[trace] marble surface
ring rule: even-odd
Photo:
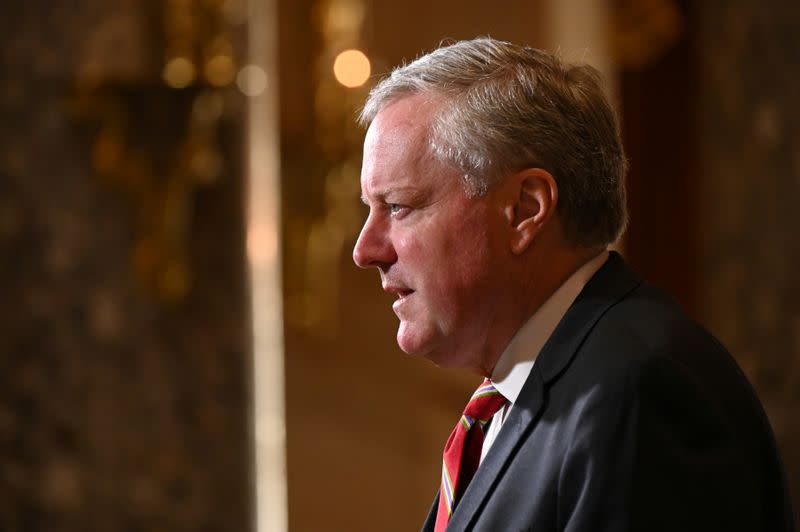
[[[795,512],[800,511],[800,292],[800,209],[800,106],[796,100],[800,85],[800,41],[796,35],[800,24],[800,7],[795,1],[715,0],[697,5],[697,68],[701,91],[698,110],[703,168],[698,210],[700,235],[699,310],[709,326],[737,357],[765,405],[781,447],[793,495]]]
[[[250,451],[248,420],[248,373],[242,226],[239,118],[229,122],[224,149],[231,162],[228,174],[216,184],[196,191],[187,246],[194,282],[185,300],[168,306],[142,289],[132,270],[130,258],[137,224],[135,207],[124,193],[95,179],[90,168],[93,129],[70,114],[69,102],[78,80],[85,74],[122,80],[158,81],[158,58],[153,56],[152,26],[145,25],[157,3],[126,0],[81,0],[77,2],[33,0],[6,5],[0,25],[0,58],[4,75],[0,92],[0,291],[0,529],[11,531],[211,531],[248,530],[250,526]],[[159,136],[160,131],[138,133]]]

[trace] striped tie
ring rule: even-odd
[[[442,478],[435,532],[443,532],[446,528],[458,500],[478,468],[484,436],[483,427],[505,403],[505,398],[495,389],[490,380],[486,379],[474,393],[466,407],[460,420],[453,430],[444,448]],[[470,430],[476,426],[478,430]]]

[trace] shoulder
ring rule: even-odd
[[[577,358],[589,363],[608,365],[611,370],[625,368],[644,378],[656,370],[683,372],[687,378],[701,379],[708,385],[727,380],[743,385],[746,381],[734,359],[724,346],[708,331],[691,318],[675,300],[653,285],[643,282],[609,309],[597,323],[587,338]]]
[[[755,393],[733,357],[718,340],[695,321],[671,298],[653,285],[643,283],[614,305],[599,319],[574,356],[571,366],[564,374],[562,386],[566,395],[575,394],[582,390],[594,399],[597,407],[613,405],[615,409],[634,409],[640,421],[642,416],[656,418],[675,427],[689,427],[693,430],[715,429],[721,433],[745,435],[762,432],[766,419]]]

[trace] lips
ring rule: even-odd
[[[401,300],[410,295],[415,291],[411,290],[401,290],[396,292],[396,295],[399,300]]]
[[[395,294],[398,300],[401,300],[406,297],[412,294],[415,291],[405,287],[390,285],[384,285],[383,288],[384,291]]]
[[[409,298],[415,291],[403,285],[385,283],[383,286],[384,291],[394,294],[397,297],[392,306],[395,313],[400,317],[404,314],[402,310]]]

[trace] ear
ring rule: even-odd
[[[517,173],[512,178],[515,183],[517,193],[512,224],[511,248],[513,253],[520,254],[527,250],[538,235],[555,213],[558,200],[558,188],[554,177],[544,169],[538,168],[528,168]]]

